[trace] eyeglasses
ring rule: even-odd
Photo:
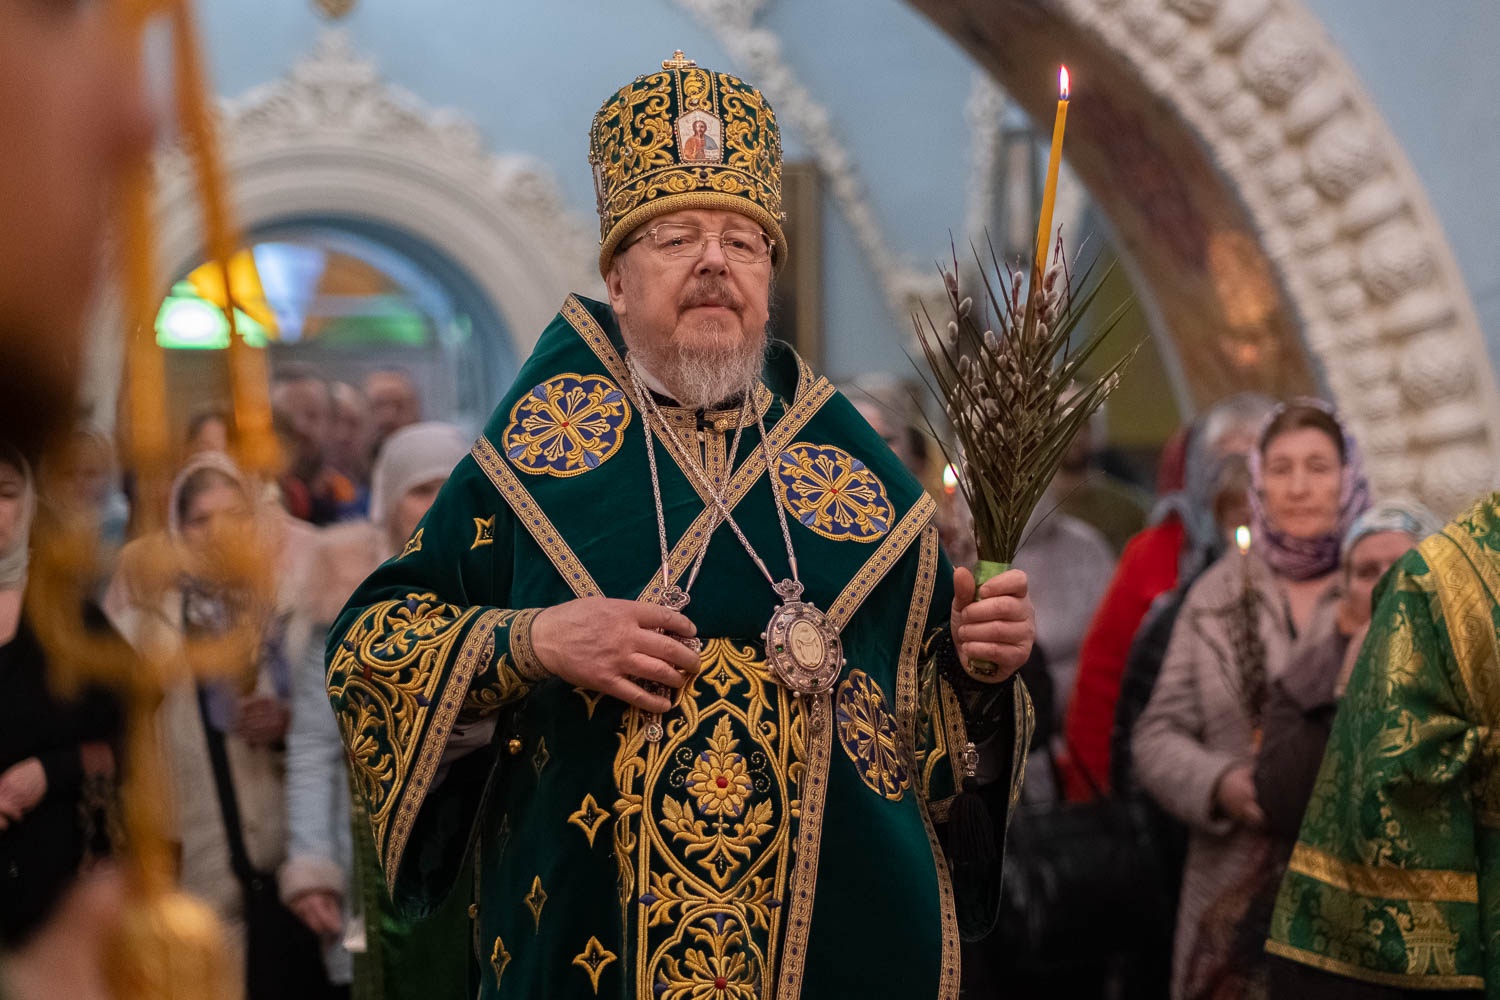
[[[708,232],[697,226],[681,224],[664,224],[648,230],[645,234],[621,247],[622,251],[638,243],[643,243],[659,254],[674,257],[696,258],[704,252],[710,239],[717,239],[726,259],[741,263],[758,263],[766,261],[770,257],[775,241],[759,230],[726,230],[720,233]]]

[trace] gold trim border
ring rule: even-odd
[[[491,609],[478,615],[458,651],[453,670],[444,686],[430,722],[417,749],[416,761],[394,817],[385,852],[385,875],[388,891],[393,892],[404,850],[418,814],[440,765],[452,726],[463,704],[480,664],[493,658],[496,638],[494,629],[505,621],[510,612],[503,609]]]
[[[472,448],[471,455],[578,597],[601,596],[603,592],[544,512],[510,469],[505,459],[485,436],[481,435]]]
[[[544,608],[531,608],[517,612],[509,627],[508,642],[513,668],[524,680],[533,682],[545,679],[550,673],[537,657],[532,643],[531,627]]]
[[[1417,975],[1374,970],[1331,959],[1326,956],[1269,939],[1265,945],[1266,953],[1331,973],[1375,984],[1400,988],[1436,990],[1485,989],[1485,977],[1464,975]]]
[[[918,670],[924,635],[936,581],[940,550],[936,525],[929,524],[922,529],[917,573],[897,669],[897,710],[904,750],[913,773],[917,773],[915,753],[916,726],[918,715]],[[939,803],[928,803],[924,788],[914,787],[916,801],[932,854],[939,894],[941,929],[941,947],[938,1000],[955,1000],[959,996],[961,965],[961,948],[951,876],[934,823],[945,821],[951,798]]]
[[[1347,862],[1299,841],[1294,850],[1287,870],[1340,890],[1374,899],[1472,904],[1478,904],[1478,881],[1476,873],[1445,870],[1372,867]]]
[[[798,832],[794,849],[795,862],[788,880],[788,891],[791,901],[786,910],[786,924],[775,996],[787,1000],[795,1000],[801,996],[821,848],[823,818],[831,756],[833,716],[831,695],[825,694],[804,701],[807,732],[807,756]]]
[[[936,503],[930,495],[924,492],[886,537],[829,607],[827,617],[836,629],[842,630],[874,588],[897,563],[910,545],[929,524],[936,510]]]
[[[1495,555],[1482,550],[1461,527],[1451,526],[1433,538],[1443,538],[1457,550],[1457,558],[1429,559],[1429,567],[1437,583],[1436,594],[1442,609],[1460,673],[1474,710],[1487,716],[1473,721],[1494,725],[1500,722],[1500,685],[1491,677],[1478,675],[1476,668],[1481,664],[1494,664],[1500,657],[1500,635],[1496,634],[1490,612],[1490,601],[1500,599],[1500,574]],[[1487,598],[1464,586],[1472,574],[1488,592]]]

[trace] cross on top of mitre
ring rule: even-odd
[[[662,68],[665,70],[678,70],[692,68],[696,68],[698,64],[693,60],[685,57],[683,50],[676,49],[671,58],[662,62]]]

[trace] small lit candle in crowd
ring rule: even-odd
[[[944,467],[942,477],[942,481],[944,493],[950,496],[954,494],[958,486],[958,476],[953,464],[949,464]]]
[[[1059,74],[1059,93],[1038,231],[1036,263],[1040,270],[1046,267],[1061,159],[1061,155],[1068,107],[1070,88],[1069,74],[1066,66],[1061,66]]]

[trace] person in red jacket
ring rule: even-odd
[[[1073,696],[1063,724],[1068,758],[1063,766],[1065,795],[1071,800],[1086,800],[1109,789],[1110,744],[1126,657],[1138,629],[1155,599],[1192,579],[1221,551],[1226,539],[1215,510],[1227,459],[1247,454],[1259,423],[1275,404],[1261,394],[1243,393],[1222,400],[1198,419],[1185,435],[1186,455],[1181,465],[1183,481],[1174,492],[1169,482],[1158,483],[1163,496],[1153,513],[1152,524],[1129,540],[1081,645]],[[1170,454],[1163,454],[1163,472],[1177,465]],[[1230,518],[1226,528],[1231,533],[1238,522]]]

